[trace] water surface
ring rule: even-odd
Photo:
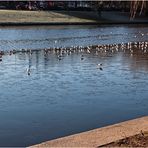
[[[65,53],[60,61],[58,58],[58,54],[53,51],[51,51],[46,54],[43,50],[31,53],[17,53],[13,55],[5,54],[0,63],[0,116],[1,120],[0,125],[0,146],[27,146],[39,143],[48,140],[92,129],[143,116],[148,115],[148,58],[147,46],[143,51],[141,47],[133,50],[132,54],[128,48],[122,50],[114,49],[114,52],[106,51],[99,52],[91,51],[89,54],[87,51],[79,50],[69,54]],[[58,42],[62,42],[60,45],[70,46],[74,44],[83,45],[116,42],[137,40],[132,35],[139,34],[139,40],[146,40],[148,28],[122,27],[91,27],[89,28],[60,28],[56,34],[56,30],[48,28],[34,29],[27,28],[23,29],[2,28],[0,31],[1,37],[1,43],[5,40],[9,40],[8,44],[1,44],[4,48],[2,49],[8,49],[9,41],[13,46],[20,47],[38,47],[46,46],[46,44],[41,44],[40,39],[48,38],[47,45],[52,47],[52,38],[57,38]],[[121,34],[118,36],[114,35],[115,38],[107,37],[107,40],[99,40],[96,36],[104,35],[111,36],[106,33],[112,31],[113,34]],[[102,70],[100,70],[97,66],[98,63],[103,63]],[[59,38],[68,38],[68,42],[62,41]],[[27,69],[32,70],[29,76],[27,72]],[[139,30],[144,33],[144,35],[140,35]],[[76,37],[75,40],[70,39],[70,35],[72,38]],[[106,30],[106,32],[101,32],[101,29]],[[55,36],[50,36],[52,31]],[[86,42],[82,42],[85,36]],[[85,56],[83,60],[81,59],[82,55]],[[11,35],[7,36],[9,31]],[[131,35],[129,36],[125,35],[124,33]],[[80,39],[76,39],[79,35]],[[29,41],[34,43],[28,43]]]
[[[143,41],[147,40],[148,37],[147,26],[142,25],[134,26],[128,26],[123,26],[72,26],[60,26],[52,27],[54,26],[46,27],[48,26],[42,27],[6,27],[0,28],[0,50],[9,50],[16,49],[14,50],[25,49],[40,49],[52,47],[57,47],[78,46],[83,46],[101,44],[109,44],[125,42],[126,43],[130,41]]]

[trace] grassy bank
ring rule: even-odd
[[[96,22],[97,20],[97,15],[93,12],[78,12],[72,13],[74,12],[58,11],[26,11],[8,10],[0,10],[0,23],[30,23],[28,22],[35,23],[48,23],[63,22],[67,23],[74,22],[79,22],[77,23],[84,22],[84,23],[91,22]]]
[[[130,20],[129,14],[128,13],[120,12],[112,12],[114,11],[108,12],[101,12],[101,16],[100,17],[96,11],[32,11],[12,10],[0,10],[0,25],[8,25],[6,26],[17,25],[71,25],[69,24],[76,25],[83,25],[104,24],[108,25],[109,24],[148,24],[148,20],[145,16],[145,18],[135,18],[134,20]]]

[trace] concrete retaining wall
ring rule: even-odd
[[[31,146],[34,147],[95,147],[103,145],[122,139],[126,137],[132,136],[138,134],[142,131],[148,131],[148,116],[146,116],[144,117],[132,120],[105,127],[96,129],[89,131],[73,135],[57,139],[49,141],[37,145]]]

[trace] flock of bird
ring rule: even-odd
[[[59,61],[63,59],[65,55],[70,55],[77,52],[81,54],[80,59],[80,60],[84,60],[85,58],[84,53],[90,54],[91,53],[95,53],[95,55],[98,55],[102,53],[109,54],[111,54],[120,51],[120,50],[124,52],[129,52],[132,56],[133,54],[135,49],[141,50],[142,52],[147,53],[148,51],[148,42],[130,42],[126,43],[116,44],[98,45],[92,45],[84,47],[83,46],[79,46],[63,47],[47,48],[43,49],[44,54],[45,56],[52,52],[56,54],[57,58]],[[18,52],[28,53],[28,54],[32,55],[33,52],[39,50],[34,50],[22,49],[20,50],[15,50],[5,51],[0,51],[0,62],[2,62],[3,56],[3,55],[8,54],[11,56],[12,55],[17,53]],[[97,66],[100,70],[103,70],[102,66],[104,65],[102,63],[98,63]],[[32,74],[31,73],[30,69],[27,70],[28,75]]]

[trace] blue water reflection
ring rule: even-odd
[[[133,56],[128,52],[120,51],[113,53],[110,57],[106,53],[97,55],[93,52],[89,53],[83,52],[84,60],[81,60],[82,53],[76,52],[69,55],[65,55],[62,60],[58,60],[57,55],[52,51],[45,55],[44,50],[36,51],[31,54],[27,53],[17,53],[13,55],[8,54],[3,56],[3,60],[0,64],[0,116],[1,120],[0,125],[0,146],[27,146],[63,136],[92,129],[138,117],[148,115],[148,92],[148,54],[140,50],[135,50]],[[102,63],[103,71],[97,68],[97,63]],[[20,35],[19,39],[24,38],[23,31],[26,32],[24,29]],[[91,28],[94,33],[101,28]],[[29,67],[31,71],[31,75],[26,74]],[[9,36],[10,41],[16,39]],[[88,31],[87,34],[92,33]]]
[[[118,26],[112,27],[114,26],[107,27],[109,26],[103,27],[105,26],[100,27],[94,26],[79,26],[59,27],[54,27],[50,26],[52,27],[30,27],[32,28],[26,27],[20,27],[16,28],[16,27],[7,28],[5,27],[0,29],[0,50],[10,50],[14,49],[17,50],[26,48],[29,49],[40,49],[52,47],[66,46],[66,47],[79,45],[83,46],[101,44],[109,44],[125,42],[134,41],[144,41],[147,39],[148,35],[147,30],[147,26],[131,26],[133,27],[127,26]]]

